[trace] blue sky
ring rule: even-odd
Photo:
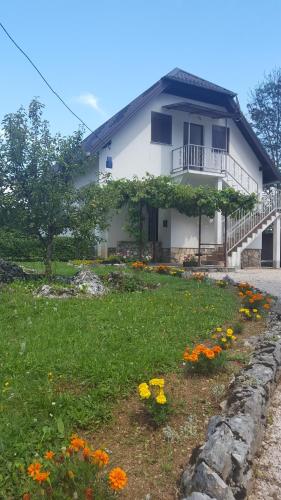
[[[99,125],[144,90],[176,66],[238,92],[241,105],[245,111],[249,92],[263,77],[264,73],[281,64],[281,33],[280,29],[281,11],[280,0],[101,0],[13,0],[9,2],[2,2],[0,19],[14,38],[31,57],[53,86],[73,109],[93,129]],[[1,99],[0,118],[6,113],[15,111],[22,103],[25,107],[35,95],[46,104],[46,118],[51,122],[52,130],[68,134],[78,128],[78,122],[50,92],[37,74],[0,30],[1,77],[0,82]]]

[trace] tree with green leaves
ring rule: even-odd
[[[276,166],[281,170],[281,68],[276,68],[265,76],[263,81],[257,85],[250,95],[250,101],[247,106],[253,128]]]
[[[4,226],[18,229],[28,235],[38,238],[44,249],[46,274],[50,275],[52,271],[53,245],[55,236],[64,234],[73,230],[76,236],[89,235],[95,239],[95,229],[106,226],[106,207],[101,194],[102,186],[96,186],[92,188],[91,196],[89,196],[89,188],[80,189],[76,188],[75,183],[76,177],[91,167],[92,160],[84,152],[81,147],[82,137],[81,129],[68,137],[63,137],[59,134],[52,135],[49,128],[49,123],[42,117],[44,106],[35,98],[30,104],[27,110],[21,107],[17,112],[6,115],[2,122],[2,132],[0,142],[0,176],[2,187],[2,209]],[[87,223],[82,215],[87,211]],[[98,202],[94,206],[93,202],[97,196]]]

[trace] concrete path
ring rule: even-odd
[[[254,462],[253,466],[255,479],[252,493],[247,500],[281,500],[281,382],[275,392],[269,411],[266,431],[260,452]],[[281,270],[277,269],[247,269],[227,274],[236,281],[246,281],[271,294],[281,299]],[[211,276],[218,280],[223,277],[226,273],[212,273]]]
[[[271,294],[277,296],[281,299],[281,269],[244,269],[235,272],[225,273],[210,273],[210,276],[216,279],[220,279],[227,274],[236,281],[246,281]]]

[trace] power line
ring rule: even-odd
[[[53,88],[49,83],[47,80],[24,50],[19,46],[6,29],[0,21],[0,26],[3,30],[7,36],[16,47],[25,57],[30,63],[43,80],[50,90],[72,114],[91,132],[93,132],[91,128],[69,107],[63,99]]]

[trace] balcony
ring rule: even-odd
[[[194,173],[204,173],[222,176],[228,185],[244,193],[258,193],[258,187],[257,183],[239,163],[225,150],[198,145],[190,144],[177,148],[172,151],[172,165],[171,174],[179,174],[187,172]]]

